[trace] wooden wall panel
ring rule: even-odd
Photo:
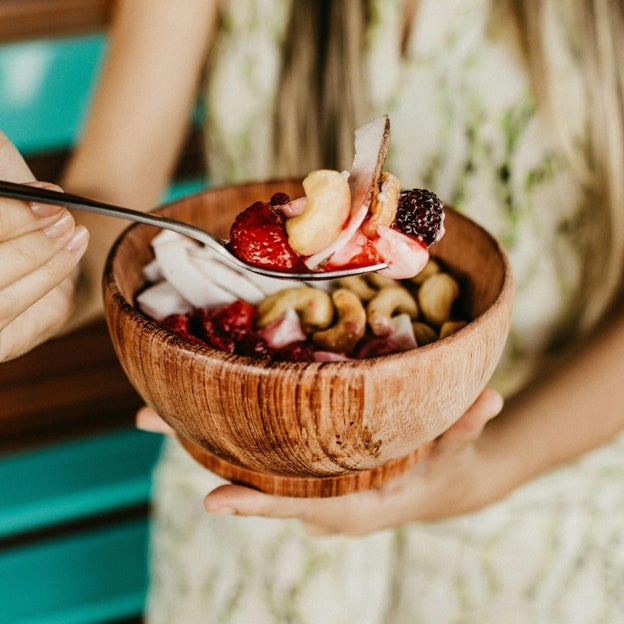
[[[37,38],[72,35],[102,30],[106,25],[110,17],[115,0],[0,0],[0,42],[7,42]]]
[[[0,454],[73,437],[120,427],[133,426],[135,410],[143,403],[128,381],[115,356],[105,324],[102,320],[69,335],[48,342],[22,357],[0,365]]]

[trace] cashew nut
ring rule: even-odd
[[[451,309],[453,304],[459,295],[459,287],[455,279],[446,273],[438,273],[431,276],[423,282],[418,292],[418,302],[422,313],[425,319],[430,323],[436,326],[440,326],[450,319]]]
[[[443,323],[440,329],[440,339],[444,338],[454,333],[468,324],[464,321],[448,321]]]
[[[407,289],[396,285],[395,286],[382,288],[372,300],[368,303],[367,310],[367,317],[368,323],[373,333],[378,336],[387,335],[391,330],[391,317],[397,314],[406,313],[413,321],[418,315],[418,305]]]
[[[303,181],[303,186],[307,200],[305,209],[300,215],[287,219],[285,225],[290,245],[295,251],[304,256],[310,256],[322,250],[337,237],[349,215],[351,199],[349,184],[344,176],[338,171],[323,169],[310,172]]]
[[[417,285],[422,284],[426,279],[435,274],[441,272],[440,264],[433,258],[429,258],[428,262],[422,270],[418,274],[411,278],[411,282]]]
[[[391,278],[387,277],[375,272],[366,274],[366,279],[370,285],[378,289],[381,289],[387,287],[395,287],[399,285],[397,281]]]
[[[373,237],[377,235],[377,229],[378,225],[384,225],[389,226],[393,221],[395,217],[398,205],[398,200],[401,188],[399,179],[393,174],[386,172],[382,172],[380,178],[380,186],[379,190],[373,197],[370,208],[370,215],[362,225],[362,232],[369,237]]]
[[[258,306],[258,315],[257,322],[260,327],[264,327],[274,320],[283,316],[288,308],[294,309],[299,315],[304,331],[314,328],[325,328],[333,321],[334,309],[331,297],[328,293],[322,290],[307,286],[286,288],[266,297]]]
[[[430,326],[422,322],[417,321],[412,323],[412,327],[414,332],[414,336],[418,346],[423,346],[431,343],[436,341],[438,337],[434,329]]]
[[[346,288],[340,288],[333,293],[332,298],[337,316],[337,321],[332,327],[313,333],[312,338],[316,345],[326,350],[336,352],[349,353],[363,336],[366,328],[366,313],[361,301],[356,294]]]
[[[358,275],[352,275],[352,276],[341,278],[338,281],[341,287],[346,288],[356,294],[360,300],[365,302],[368,301],[374,297],[377,291],[374,287],[371,287],[364,276]]]

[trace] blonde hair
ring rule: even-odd
[[[539,106],[543,108],[556,132],[558,140],[577,178],[585,188],[588,206],[606,206],[608,210],[600,209],[591,214],[593,239],[586,242],[594,255],[590,262],[585,263],[584,290],[587,299],[579,303],[580,326],[590,327],[618,293],[621,286],[624,257],[624,3],[619,0],[567,0],[567,4],[559,3],[566,13],[552,11],[554,4],[552,0],[497,0],[492,18],[494,28],[515,25],[516,38],[528,68]],[[566,31],[572,38],[569,42],[581,69],[582,101],[575,103],[584,112],[586,145],[579,146],[568,121],[559,111],[565,108],[556,87],[554,60],[549,57],[547,44],[553,23],[563,17],[568,21]]]
[[[502,31],[506,40],[517,42],[534,87],[538,105],[548,115],[570,165],[585,188],[589,205],[606,205],[608,209],[597,210],[590,228],[593,240],[585,242],[595,256],[586,264],[583,290],[588,300],[578,303],[582,326],[592,326],[620,286],[624,253],[624,60],[624,3],[618,0],[566,0],[553,11],[554,0],[497,0],[492,2],[492,32]],[[369,116],[364,60],[368,2],[357,0],[293,0],[277,104],[275,135],[275,171],[281,174],[300,175],[319,167],[345,168],[352,156],[353,130]],[[554,67],[548,51],[549,28],[557,27],[563,9],[568,22],[566,31],[575,38],[567,42],[577,55],[582,72],[584,102],[580,102],[587,124],[584,133],[587,143],[579,147],[561,111],[561,96],[555,88]],[[405,0],[402,49],[407,51],[418,0]],[[509,37],[510,26],[518,37]],[[596,250],[604,256],[596,261]]]
[[[358,125],[368,120],[369,112],[365,86],[365,38],[367,18],[365,3],[360,0],[294,0],[287,30],[288,36],[285,42],[284,61],[279,85],[275,119],[276,155],[276,170],[283,175],[300,175],[318,167],[347,168],[353,156],[353,132]]]

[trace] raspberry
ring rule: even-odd
[[[229,353],[234,353],[235,347],[235,342],[233,338],[222,331],[218,323],[215,322],[214,314],[208,310],[204,308],[196,310],[196,322],[199,328],[198,332],[208,345],[215,349]]]
[[[194,334],[189,316],[182,314],[171,314],[160,322],[160,326],[170,332],[192,343],[206,345],[206,343]]]
[[[302,258],[295,252],[289,244],[284,224],[284,216],[269,203],[257,201],[237,216],[232,225],[230,232],[230,247],[233,253],[240,259],[252,265],[286,271],[299,271],[305,269]]]
[[[271,359],[271,349],[264,339],[256,333],[250,333],[243,337],[237,342],[235,352],[239,355],[251,356],[254,357],[269,360]]]
[[[236,342],[241,340],[252,332],[256,313],[256,307],[245,301],[241,300],[237,300],[232,303],[221,308],[215,311],[212,316],[212,320],[215,327],[220,333],[229,336]]]
[[[276,361],[314,361],[314,347],[312,343],[308,341],[296,341],[273,351],[273,359]]]
[[[425,189],[413,189],[400,193],[397,211],[393,227],[406,234],[421,239],[428,247],[440,239],[443,233],[444,209],[444,203],[433,193]]]
[[[395,345],[385,337],[372,337],[361,342],[357,347],[353,357],[356,359],[365,359],[387,355],[396,352]]]

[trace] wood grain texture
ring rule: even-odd
[[[106,326],[102,320],[73,333],[47,342],[24,356],[2,364],[0,368],[0,453],[12,452],[77,436],[134,425],[134,413],[143,403],[124,374],[113,349]]]
[[[268,362],[223,353],[188,343],[156,326],[133,308],[134,295],[143,283],[141,267],[153,257],[148,243],[157,232],[148,226],[133,225],[111,251],[104,281],[105,304],[112,340],[123,367],[138,393],[174,428],[194,457],[221,475],[276,494],[300,496],[329,496],[376,486],[410,466],[420,450],[457,420],[485,387],[500,357],[508,333],[513,297],[513,286],[509,266],[497,242],[473,222],[449,210],[446,236],[432,250],[460,280],[467,312],[472,322],[455,334],[436,343],[399,354],[359,361],[298,363]],[[302,193],[299,182],[289,181],[213,189],[168,206],[161,211],[226,237],[234,216],[255,200],[268,200],[278,189],[295,197]]]
[[[1,0],[0,5],[0,42],[9,42],[39,38],[46,38],[81,34],[103,30],[109,22],[116,0]]]

